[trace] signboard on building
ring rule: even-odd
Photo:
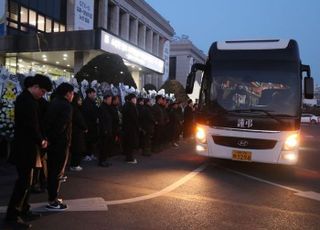
[[[6,8],[7,10],[6,3],[8,1],[4,0],[2,1],[0,1],[0,36],[2,36],[6,34]]]
[[[74,30],[89,30],[93,29],[94,13],[94,0],[75,0],[75,6],[74,4],[75,10],[74,8],[75,15],[74,26]]]
[[[104,31],[102,31],[101,34],[101,40],[100,49],[101,49],[108,52],[118,54],[124,59],[152,70],[161,74],[163,74],[164,70],[164,61],[161,59],[153,55],[148,53],[137,47],[127,42],[123,41],[123,40]]]
[[[169,76],[169,69],[170,53],[170,42],[168,39],[164,44],[163,52],[164,66],[163,82],[166,82],[164,81],[168,80]]]

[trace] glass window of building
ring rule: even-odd
[[[20,12],[20,20],[21,24],[27,24],[28,22],[28,9],[24,7],[21,7]]]
[[[46,18],[46,22],[45,26],[46,28],[45,32],[50,33],[52,32],[52,20],[48,18]]]
[[[10,16],[9,16],[11,20],[16,21],[18,21],[19,8],[18,4],[14,2],[10,2],[10,8],[9,13],[10,11]]]
[[[65,26],[60,24],[60,32],[65,32]]]
[[[36,12],[32,10],[29,10],[29,25],[37,27],[36,26]]]
[[[9,27],[11,27],[17,29],[18,29],[18,24],[13,22],[9,22]]]
[[[54,23],[53,32],[59,32],[59,23],[55,22]]]
[[[38,30],[43,31],[45,31],[45,20],[44,16],[40,15],[38,15],[38,27],[37,25]]]

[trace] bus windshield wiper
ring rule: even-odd
[[[283,121],[274,115],[270,113],[271,111],[260,109],[256,109],[250,108],[252,109],[241,109],[231,110],[227,112],[230,113],[240,113],[245,112],[243,113],[250,112],[261,112],[265,114],[269,117],[279,122],[280,123],[284,122]]]

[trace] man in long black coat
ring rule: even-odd
[[[122,141],[121,130],[121,126],[120,121],[121,113],[119,108],[120,104],[120,97],[118,96],[113,96],[112,99],[111,113],[112,117],[112,152],[117,152],[121,153],[122,151],[122,147],[121,143]]]
[[[86,134],[86,144],[87,150],[86,157],[83,159],[89,161],[95,159],[96,150],[99,136],[98,135],[98,107],[96,104],[96,92],[93,88],[89,88],[86,92],[86,97],[83,103],[82,109],[85,120],[88,127],[88,131]]]
[[[54,99],[50,102],[47,112],[46,117],[46,132],[48,139],[49,143],[47,155],[48,155],[48,201],[47,210],[60,211],[64,210],[68,207],[66,204],[62,203],[60,199],[58,199],[58,193],[60,185],[60,178],[63,176],[68,157],[69,148],[71,143],[72,123],[72,107],[71,103],[74,95],[73,86],[67,83],[62,83],[57,87],[56,91],[56,95]]]
[[[152,155],[151,154],[151,142],[154,132],[155,123],[155,119],[153,115],[152,107],[150,99],[145,99],[144,102],[144,108],[139,116],[140,116],[140,125],[143,131],[143,137],[144,139],[142,148],[143,154],[143,155],[148,156]]]
[[[153,147],[152,147],[154,152],[159,152],[161,149],[163,142],[163,136],[165,131],[164,128],[166,123],[165,118],[164,109],[163,107],[164,99],[161,95],[157,95],[155,99],[156,101],[152,108],[153,108],[153,113],[155,121],[155,126],[153,142]]]
[[[108,167],[111,165],[108,161],[107,159],[112,149],[113,134],[112,131],[112,110],[111,106],[112,100],[112,96],[110,95],[105,95],[101,104],[99,108],[99,129],[100,133],[99,138],[99,143],[100,149],[98,161],[98,165],[102,167]]]
[[[138,146],[139,142],[139,129],[138,114],[136,106],[136,100],[137,102],[136,95],[134,94],[131,94],[127,95],[125,104],[123,108],[123,131],[124,135],[123,140],[124,153],[126,156],[126,161],[129,163],[137,163],[137,161],[134,157],[133,154],[134,148],[135,150]]]
[[[81,159],[86,149],[85,137],[85,133],[86,133],[88,129],[83,116],[81,109],[82,104],[82,100],[78,93],[74,93],[74,97],[72,103],[73,110],[72,123],[72,134],[70,150],[71,153],[70,168],[71,171],[80,171],[83,169],[80,165]]]
[[[8,206],[6,217],[6,221],[18,227],[25,228],[31,227],[31,225],[25,223],[21,217],[31,218],[35,216],[34,214],[30,212],[29,197],[29,192],[32,179],[32,175],[33,169],[36,165],[37,158],[40,159],[40,148],[46,148],[48,144],[41,130],[41,126],[39,116],[39,106],[37,100],[39,100],[46,92],[51,91],[52,84],[49,78],[41,75],[34,76],[27,89],[26,89],[17,97],[15,105],[15,131],[13,145],[13,151],[9,160],[16,165],[18,176]]]

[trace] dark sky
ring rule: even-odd
[[[311,65],[312,74],[315,79],[316,83],[320,84],[320,0],[216,0],[144,0],[148,3],[166,19],[167,19],[175,30],[177,36],[188,35],[190,40],[200,49],[206,54],[212,42],[217,41],[243,39],[255,39],[278,38],[287,39],[292,38],[298,41],[300,49],[301,60],[305,64]]]

